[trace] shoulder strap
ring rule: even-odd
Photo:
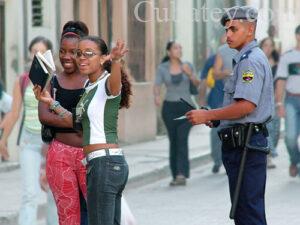
[[[247,59],[252,51],[253,50],[249,50],[245,52],[241,57],[239,61],[240,62],[245,59]]]
[[[53,75],[50,81],[50,94],[53,99],[56,100],[56,93],[58,85],[58,83],[56,75]]]
[[[23,98],[25,93],[26,88],[28,85],[30,81],[29,76],[29,74],[27,73],[23,73],[20,77],[19,79],[21,91],[21,92]]]

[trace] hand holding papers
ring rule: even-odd
[[[181,101],[191,108],[191,110],[196,110],[196,108],[192,105],[186,101],[182,98],[180,98]],[[220,121],[218,120],[214,120],[216,121],[210,121],[212,125],[212,127],[218,127],[220,123]],[[178,120],[187,119],[187,118],[184,114],[183,116],[176,118],[173,120]],[[201,106],[200,109],[206,110],[210,110],[207,107],[203,106]]]

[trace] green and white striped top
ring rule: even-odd
[[[110,75],[106,70],[98,79],[97,81],[91,84],[86,88],[84,93],[76,107],[76,120],[81,121],[83,130],[83,147],[91,144],[110,143],[114,144],[118,143],[117,127],[118,117],[118,113],[121,99],[121,95],[116,96],[112,96],[107,94],[106,83],[107,79]]]
[[[38,113],[38,100],[36,100],[33,90],[32,91],[33,86],[31,83],[26,87],[24,95],[24,109],[25,113],[24,122],[24,128],[28,131],[32,133],[37,134],[41,132],[41,124],[39,120]]]

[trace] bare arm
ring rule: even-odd
[[[284,117],[285,115],[285,110],[283,102],[284,100],[284,96],[286,84],[286,80],[279,79],[276,83],[275,94],[275,100],[277,109],[277,113],[279,117]]]
[[[183,64],[182,69],[183,71],[188,77],[192,82],[194,85],[198,87],[200,83],[200,81],[197,77],[193,72],[192,68],[187,64]]]
[[[286,84],[286,80],[285,80],[279,79],[281,80],[277,80],[276,84],[275,93],[275,99],[276,103],[282,103],[283,101],[284,95]]]
[[[207,105],[206,98],[207,85],[206,84],[206,79],[205,79],[201,80],[201,81],[199,89],[199,103],[202,107],[203,106]]]
[[[123,41],[118,40],[116,46],[112,49],[110,54],[107,59],[108,60],[112,60],[111,74],[109,78],[108,79],[108,88],[110,92],[111,95],[115,96],[119,95],[121,88],[122,84],[121,83],[121,65],[119,61],[128,51],[125,47],[125,45]]]
[[[0,140],[0,155],[7,159],[9,158],[7,147],[6,148],[8,138],[18,119],[22,108],[22,97],[20,85],[19,80],[16,80],[14,85],[13,92],[13,98],[11,111],[6,114],[1,123],[0,126],[3,130],[1,139]]]
[[[216,57],[213,69],[214,69],[214,71],[213,75],[216,81],[217,80],[224,79],[226,77],[230,75],[231,71],[227,69],[223,70],[222,69],[223,65],[223,61],[221,56],[218,54],[217,53]]]
[[[49,106],[49,105],[43,102],[39,101],[38,111],[40,123],[45,124],[56,127],[63,127],[65,128],[70,127],[69,121],[68,121],[61,117],[57,114],[50,111]],[[50,92],[50,85],[47,86],[47,91]]]
[[[55,113],[60,117],[61,123],[65,125],[64,127],[68,128],[72,128],[73,126],[73,114],[64,108],[53,99],[49,93],[48,90],[44,89],[45,90],[41,91],[41,87],[36,85],[33,89],[36,99],[40,101],[40,103],[41,103],[45,104],[45,108],[50,109],[48,108],[52,108]]]
[[[6,143],[8,138],[18,119],[19,119],[20,113],[22,109],[22,97],[20,84],[18,78],[15,82],[13,90],[13,98],[11,111],[6,114],[1,123],[1,128],[3,128],[3,132],[1,140],[2,141]]]
[[[156,106],[160,106],[161,102],[161,98],[160,93],[161,87],[157,85],[154,85],[153,89],[154,97],[155,104]]]
[[[240,100],[236,101],[235,101],[230,105],[222,108],[206,111],[208,110],[193,110],[187,113],[186,115],[188,119],[191,123],[195,125],[198,124],[205,124],[211,121],[218,120],[229,120],[238,119],[244,117],[254,111],[256,107],[255,104],[243,99]]]

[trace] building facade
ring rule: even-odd
[[[294,45],[293,31],[299,21],[300,0],[287,0],[283,1],[275,0],[226,0],[222,1],[216,0],[89,0],[0,0],[0,79],[5,85],[8,93],[12,93],[13,84],[17,76],[24,71],[28,54],[27,47],[32,38],[38,35],[43,35],[49,38],[54,44],[54,55],[58,54],[59,38],[62,27],[68,20],[82,20],[87,24],[92,35],[100,35],[111,47],[119,37],[126,42],[130,51],[126,58],[133,83],[132,107],[127,110],[122,110],[120,116],[120,140],[127,143],[149,140],[154,138],[161,125],[160,116],[160,110],[155,107],[153,101],[152,87],[157,65],[165,54],[165,45],[168,40],[175,39],[183,45],[183,59],[192,62],[195,66],[197,72],[201,69],[207,57],[216,50],[219,44],[219,39],[224,30],[218,22],[225,8],[235,5],[254,5],[265,18],[259,20],[257,38],[261,39],[267,35],[267,29],[270,24],[274,24],[278,30],[278,36],[282,41],[283,52]],[[10,149],[15,149],[15,137],[18,132],[18,126],[16,126],[9,144]],[[12,157],[17,158],[16,151]],[[272,18],[268,15],[272,13]]]

